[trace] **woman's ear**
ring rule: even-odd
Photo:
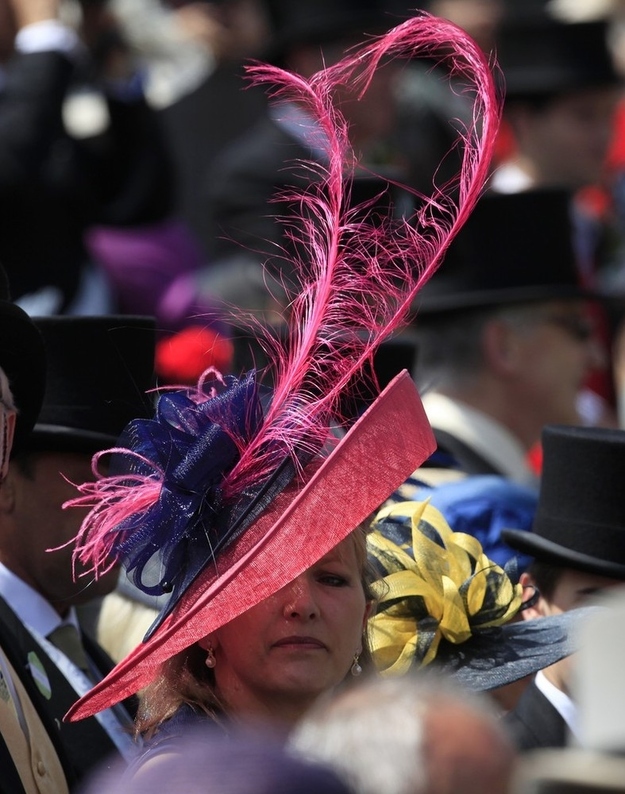
[[[206,651],[210,650],[214,650],[218,647],[218,643],[216,639],[215,634],[210,634],[198,641],[197,643],[199,647]]]
[[[373,601],[366,601],[365,609],[363,617],[363,621],[362,625],[363,633],[366,631],[368,620],[372,613],[373,609]]]

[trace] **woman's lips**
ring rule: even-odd
[[[273,647],[280,647],[308,649],[322,649],[327,650],[327,646],[321,641],[313,637],[305,636],[291,636],[282,638],[273,643]]]

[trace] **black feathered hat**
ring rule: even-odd
[[[612,429],[554,425],[545,427],[542,434],[543,466],[537,511],[531,532],[511,529],[502,531],[502,537],[512,548],[525,552],[538,560],[594,574],[625,580],[625,493],[622,474],[625,463],[625,431]]]

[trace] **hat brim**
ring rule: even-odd
[[[502,538],[511,548],[525,553],[537,560],[593,574],[621,580],[625,580],[625,565],[608,560],[598,558],[588,554],[570,549],[545,538],[533,531],[528,531],[512,529],[506,529],[502,531]],[[588,531],[593,531],[591,526]]]
[[[18,413],[13,444],[13,452],[19,451],[33,428],[42,405],[45,386],[45,354],[42,336],[29,316],[18,306],[8,301],[0,301],[0,365],[8,377],[11,390]]]
[[[541,302],[560,300],[583,300],[607,302],[615,300],[614,297],[573,286],[536,287],[535,286],[511,289],[485,290],[462,290],[436,295],[422,295],[415,305],[419,317],[426,315],[456,311],[486,308],[510,304]]]
[[[528,620],[515,621],[496,628],[477,633],[467,641],[458,646],[448,643],[440,648],[435,664],[445,672],[451,675],[462,685],[476,691],[487,691],[511,684],[535,673],[574,653],[579,647],[579,626],[597,611],[598,607],[584,607],[559,614]]]
[[[221,576],[208,570],[192,585],[157,631],[116,666],[113,671],[72,707],[65,718],[73,721],[88,717],[137,692],[154,679],[164,661],[216,630],[285,586],[336,546],[373,513],[382,503],[435,449],[435,440],[415,386],[405,370],[397,376],[346,434],[299,491],[283,492],[242,536],[223,563]]]
[[[118,441],[117,437],[102,433],[63,426],[42,424],[36,423],[26,443],[28,451],[47,451],[81,453],[92,455],[97,452],[115,446]]]
[[[341,41],[352,42],[360,42],[364,36],[382,34],[398,23],[397,18],[392,16],[385,11],[355,13],[353,9],[341,11],[337,9],[329,19],[322,12],[319,17],[305,18],[285,24],[281,29],[277,30],[260,55],[260,60],[279,64],[286,56],[291,48],[304,45],[318,46]]]

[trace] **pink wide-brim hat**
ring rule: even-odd
[[[157,676],[163,663],[279,590],[324,556],[370,516],[384,501],[435,449],[435,440],[416,388],[407,372],[403,371],[386,388],[314,471],[303,487],[287,489],[277,497],[255,523],[220,558],[214,567],[208,566],[182,597],[169,616],[149,639],[135,649],[71,708],[66,719],[73,721],[88,717],[115,704],[143,688]]]

